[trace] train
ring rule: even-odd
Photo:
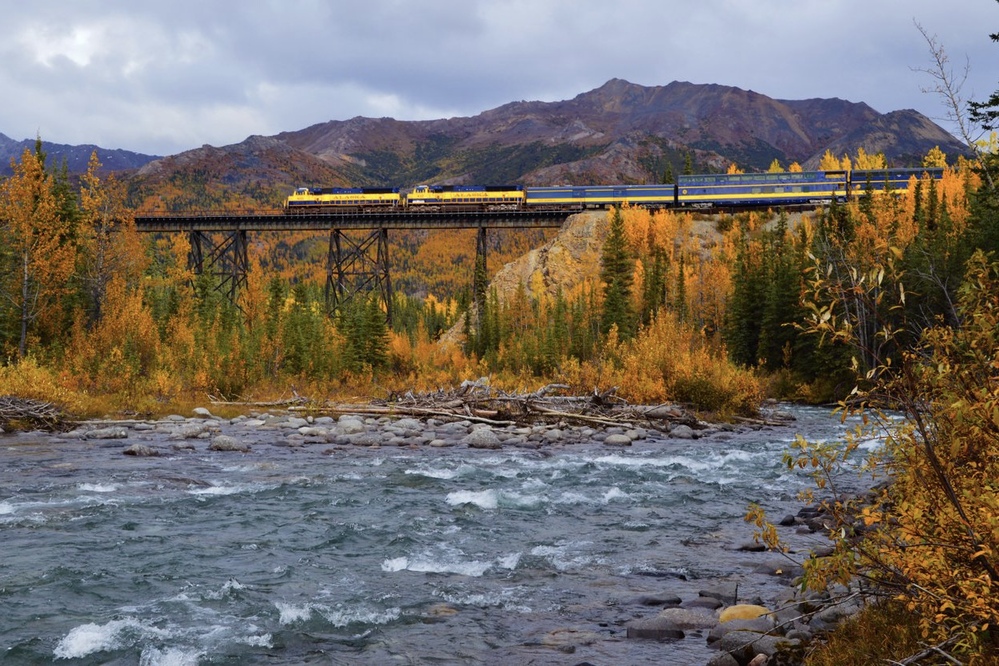
[[[943,168],[891,168],[887,169],[681,175],[675,184],[524,187],[519,185],[420,185],[407,192],[399,188],[317,188],[299,187],[286,199],[285,210],[291,214],[311,211],[352,212],[406,211],[410,212],[536,210],[573,210],[602,209],[627,205],[653,209],[668,208],[702,210],[719,209],[824,206],[834,201],[843,202],[867,192],[901,194],[907,191],[912,178],[942,179]]]

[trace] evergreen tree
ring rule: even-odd
[[[756,363],[761,327],[759,312],[763,299],[763,279],[761,262],[753,258],[750,240],[744,229],[738,240],[736,258],[732,278],[732,292],[727,307],[723,335],[733,361],[746,366],[751,366]]]
[[[651,323],[659,309],[665,305],[667,296],[666,283],[668,268],[668,258],[661,248],[655,247],[650,258],[650,264],[647,270],[643,287],[642,301],[641,324],[645,326]]]
[[[693,158],[692,153],[688,151],[685,155],[684,164],[683,175],[691,175],[694,173]]]
[[[602,251],[600,276],[604,286],[604,300],[601,318],[601,326],[604,333],[608,332],[613,325],[617,326],[619,335],[622,340],[630,338],[634,330],[634,315],[631,302],[631,289],[633,282],[634,260],[630,254],[624,232],[624,223],[620,210],[614,209],[611,220],[609,234]]]

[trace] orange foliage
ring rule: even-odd
[[[4,221],[2,229],[7,250],[13,258],[15,268],[0,287],[0,291],[13,308],[15,317],[19,321],[21,332],[18,354],[21,359],[26,355],[29,337],[42,329],[53,335],[60,332],[63,323],[58,318],[61,300],[67,293],[76,258],[76,247],[71,241],[72,231],[69,220],[59,214],[51,182],[44,171],[42,160],[26,148],[19,163],[12,161],[14,174],[0,184],[0,220]]]

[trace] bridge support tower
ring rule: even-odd
[[[327,266],[326,301],[330,314],[339,313],[347,303],[359,294],[377,292],[384,305],[388,324],[392,322],[392,291],[389,269],[388,232],[386,228],[378,228],[361,235],[347,235],[342,229],[334,228],[330,233]]]
[[[189,231],[190,249],[188,259],[188,265],[197,276],[208,272],[216,277],[215,291],[225,294],[232,303],[236,305],[236,296],[239,290],[246,286],[248,269],[246,230],[236,230],[226,233],[209,233],[201,231]]]

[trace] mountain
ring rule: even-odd
[[[71,171],[83,171],[94,148],[106,168],[130,172],[132,202],[143,210],[166,209],[278,206],[295,186],[389,186],[407,188],[423,183],[525,184],[530,185],[661,182],[667,173],[680,174],[689,159],[695,172],[725,171],[732,162],[748,172],[766,170],[775,158],[785,167],[795,161],[807,169],[816,168],[827,149],[837,156],[854,155],[859,147],[872,154],[883,152],[891,166],[915,166],[930,149],[937,146],[952,159],[967,152],[960,142],[926,117],[910,109],[881,114],[866,104],[836,99],[780,100],[737,87],[676,82],[650,88],[615,78],[597,89],[557,102],[522,101],[509,103],[474,116],[426,121],[362,118],[327,122],[269,137],[252,136],[240,143],[221,147],[208,146],[163,158],[88,146],[44,145],[51,165],[60,165],[64,157]],[[0,135],[0,166],[35,144]]]
[[[421,182],[554,184],[565,183],[655,182],[670,168],[678,174],[690,152],[697,171],[724,170],[732,161],[745,170],[765,170],[775,158],[785,167],[793,161],[814,169],[827,149],[837,155],[854,154],[859,146],[872,153],[883,152],[892,166],[914,165],[935,145],[951,156],[965,152],[963,145],[924,116],[911,110],[881,114],[865,104],[836,99],[778,100],[734,87],[673,82],[665,86],[646,87],[615,79],[596,89],[561,102],[513,102],[473,117],[414,122],[365,118],[329,122],[274,137],[294,148],[320,158],[357,185],[388,185],[411,186]]]
[[[78,145],[54,144],[43,141],[42,148],[46,155],[46,165],[60,168],[65,160],[69,173],[82,173],[86,171],[91,154],[96,150],[104,171],[127,171],[136,169],[152,161],[159,159],[159,156],[147,155],[119,149],[108,149],[92,145]],[[36,143],[34,139],[18,141],[0,133],[0,176],[10,175],[12,171],[10,164],[12,159],[19,160],[24,150],[34,151]]]

